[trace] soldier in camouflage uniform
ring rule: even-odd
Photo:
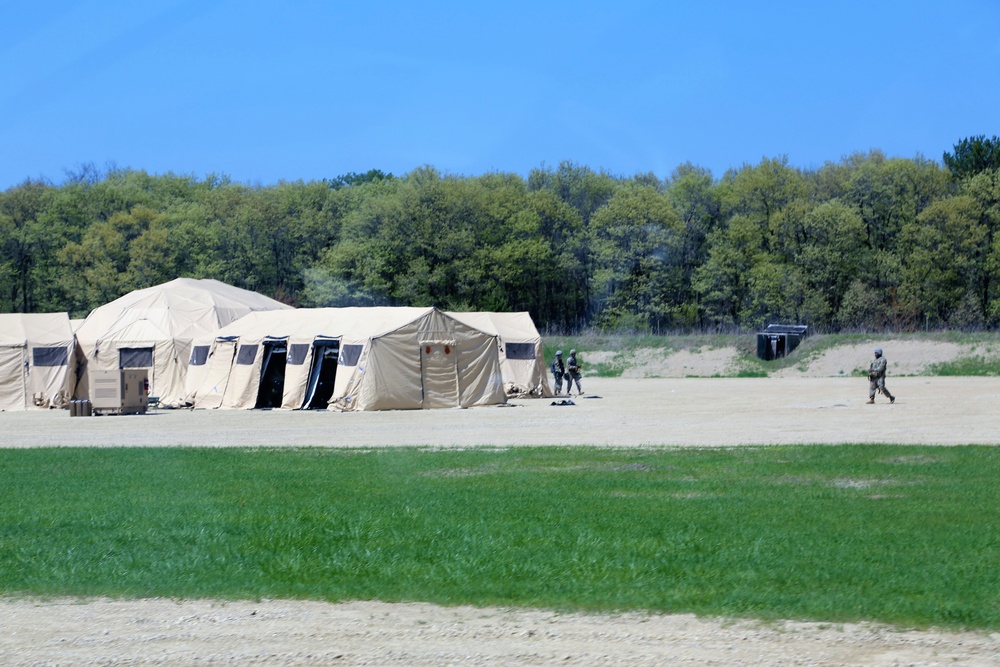
[[[557,350],[555,359],[550,363],[550,369],[553,374],[555,387],[554,388],[555,395],[560,395],[562,391],[563,380],[566,375],[565,365],[562,358],[562,350]]]
[[[869,404],[873,404],[877,390],[889,398],[890,403],[894,403],[895,398],[887,389],[885,385],[885,379],[887,368],[887,360],[883,357],[881,348],[874,349],[875,358],[871,363],[869,369]]]
[[[583,395],[581,384],[581,370],[582,366],[578,363],[576,349],[570,351],[570,355],[567,361],[567,371],[566,376],[567,390],[567,394],[572,395],[572,386],[575,381],[578,397]]]

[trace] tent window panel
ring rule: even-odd
[[[356,366],[360,358],[364,345],[349,345],[343,345],[341,349],[339,364],[345,366]]]
[[[309,344],[290,344],[287,359],[287,364],[292,365],[303,365],[307,357],[310,346]]]
[[[66,347],[36,347],[32,349],[33,364],[40,367],[45,366],[55,367],[60,366],[64,366],[68,364],[68,352]]]
[[[255,360],[258,348],[258,344],[241,345],[237,354],[236,363],[239,365],[253,365]]]
[[[194,346],[192,352],[189,364],[195,366],[205,365],[207,362],[209,354],[210,346],[206,345],[201,345],[197,346]]]
[[[506,358],[512,360],[531,360],[535,359],[535,343],[505,343]]]
[[[119,369],[136,368],[148,368],[153,366],[153,347],[147,347],[145,348],[120,348],[119,353]]]

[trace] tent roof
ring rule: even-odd
[[[290,311],[260,311],[249,314],[215,332],[215,337],[239,336],[251,339],[261,339],[265,337],[283,338],[296,335],[338,337],[345,336],[356,339],[373,337],[393,331],[433,311],[433,308],[401,307],[348,307],[338,308],[297,309]]]
[[[38,345],[53,345],[64,344],[73,340],[73,332],[67,312],[61,313],[36,313],[32,314],[14,313],[0,314],[0,345],[24,345],[29,342]]]
[[[168,334],[151,321],[146,319],[131,322],[116,330],[107,332],[100,340],[105,341],[142,342],[152,342],[164,340],[170,337]]]
[[[514,342],[519,341],[523,342],[536,341],[540,339],[540,335],[529,313],[525,311],[517,312],[447,312],[451,316],[467,325],[498,336],[503,340]]]
[[[144,329],[162,331],[163,337],[182,338],[193,338],[206,335],[252,312],[263,310],[291,310],[291,307],[257,293],[239,288],[211,279],[179,278],[160,285],[131,292],[109,303],[95,309],[77,329],[77,335],[82,340],[94,341],[110,337],[121,338],[123,330],[130,328],[138,321],[147,320],[150,325]]]

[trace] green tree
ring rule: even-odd
[[[588,325],[591,316],[590,267],[590,253],[588,232],[578,212],[549,190],[528,192],[526,202],[537,221],[538,237],[548,246],[550,254],[545,261],[532,266],[523,267],[534,289],[534,298],[531,306],[527,308],[540,324],[559,331],[577,331]]]
[[[743,215],[729,220],[725,227],[721,227],[710,233],[708,238],[709,252],[705,263],[697,269],[694,275],[693,286],[699,297],[699,301],[707,317],[717,325],[740,325],[754,316],[754,279],[752,272],[758,262],[763,261],[759,226]]]
[[[367,184],[368,195],[345,213],[340,242],[329,246],[309,274],[308,298],[365,303],[377,302],[401,305],[429,305],[458,310],[527,310],[537,317],[543,312],[547,322],[570,322],[575,326],[587,303],[586,280],[580,268],[580,256],[585,254],[579,218],[572,209],[548,191],[529,191],[520,176],[492,173],[475,179],[445,177],[425,166],[388,185]]]
[[[981,173],[988,170],[1000,170],[1000,137],[994,136],[988,139],[983,134],[962,139],[954,145],[952,153],[947,152],[943,153],[943,163],[958,181]]]
[[[59,237],[58,230],[48,230],[47,219],[54,188],[44,182],[28,180],[18,186],[0,194],[0,283],[3,287],[0,311],[36,312],[40,306],[50,306],[45,301],[38,298],[45,279],[51,274],[47,269],[58,246]]]
[[[708,257],[694,273],[693,284],[707,317],[717,325],[741,326],[759,326],[769,319],[799,319],[806,301],[804,276],[794,265],[793,260],[805,239],[804,222],[811,185],[801,172],[789,166],[786,157],[763,160],[760,164],[729,171],[719,185],[723,224],[708,235]]]
[[[835,322],[840,328],[861,331],[875,331],[892,323],[891,315],[885,307],[885,298],[883,294],[872,287],[864,280],[858,279],[851,282],[844,294],[839,308],[836,315]]]
[[[667,185],[666,194],[683,225],[682,243],[680,261],[682,294],[678,294],[683,324],[690,327],[701,323],[701,312],[693,286],[695,272],[708,258],[708,235],[722,224],[722,204],[719,191],[709,170],[687,163],[674,170]]]
[[[593,291],[598,300],[597,323],[604,328],[653,330],[685,323],[679,313],[684,304],[683,273],[684,226],[667,197],[651,186],[631,184],[619,189],[605,206],[596,211],[591,220],[592,250],[594,258]]]
[[[384,181],[393,178],[392,174],[383,172],[377,169],[372,169],[363,173],[350,172],[338,176],[328,181],[322,181],[332,189],[338,189],[367,183]]]
[[[915,221],[918,214],[932,202],[948,195],[948,174],[933,162],[921,159],[886,158],[880,151],[873,151],[853,171],[841,201],[855,207],[866,227],[867,243],[871,250],[895,252],[900,230],[906,225]]]
[[[528,180],[528,188],[533,191],[546,190],[551,191],[563,201],[574,208],[579,214],[585,225],[589,223],[590,217],[608,201],[621,184],[618,179],[605,172],[595,172],[588,167],[580,166],[568,161],[563,161],[556,170],[535,169],[530,172]]]
[[[108,302],[130,291],[151,286],[176,277],[176,248],[170,241],[165,216],[144,206],[138,206],[128,212],[115,213],[109,220],[96,223],[90,226],[79,243],[68,243],[60,250],[59,257],[64,269],[63,280],[67,290],[75,290],[81,294],[88,310]]]
[[[977,203],[979,211],[979,223],[986,231],[985,246],[987,250],[980,269],[978,283],[975,287],[975,295],[980,309],[989,324],[993,325],[1000,320],[1000,170],[986,170],[964,180],[961,187],[961,193],[971,198]]]
[[[863,273],[870,262],[870,253],[865,243],[865,230],[863,222],[855,210],[839,200],[823,202],[803,215],[802,240],[791,261],[801,274],[805,285],[806,295],[801,304],[801,320],[816,325],[830,325],[842,306],[844,298],[852,282]]]
[[[988,231],[981,221],[981,211],[978,203],[970,197],[959,196],[934,202],[921,213],[915,223],[905,226],[901,233],[903,279],[899,291],[900,302],[910,319],[928,325],[948,324],[967,296],[972,296],[972,303],[976,304],[975,287],[981,283],[979,274],[984,264],[983,259],[988,251]],[[980,309],[971,323],[968,310],[960,310],[964,324],[982,324],[984,314]]]
[[[470,223],[472,211],[464,199],[459,179],[446,179],[433,169],[425,167],[410,173],[394,187],[379,191],[344,218],[343,241],[324,252],[323,266],[350,288],[395,305],[436,305],[444,307],[468,297],[470,291],[480,289],[477,283],[478,272],[464,273],[476,248],[475,225]]]
[[[935,201],[948,195],[949,173],[935,163],[918,157],[914,159],[887,158],[879,151],[872,151],[862,160],[855,157],[851,175],[841,201],[855,209],[864,224],[867,250],[864,255],[866,269],[861,277],[867,287],[864,291],[855,290],[852,295],[864,295],[862,302],[866,303],[871,294],[880,295],[882,302],[877,314],[878,321],[890,323],[894,326],[907,327],[915,325],[911,306],[900,300],[898,292],[903,276],[900,242],[902,230],[915,223],[920,213]],[[845,313],[860,311],[852,305]]]
[[[810,172],[795,169],[782,156],[732,170],[716,181],[707,170],[684,163],[664,182],[649,172],[624,179],[568,162],[532,171],[528,178],[494,172],[477,177],[444,176],[431,167],[421,167],[399,179],[378,170],[345,174],[331,181],[279,183],[269,187],[250,187],[213,174],[204,178],[84,165],[59,186],[30,181],[0,194],[0,310],[69,310],[78,316],[127,290],[183,275],[215,278],[301,305],[354,304],[436,305],[456,309],[529,310],[544,330],[577,331],[593,323],[635,329],[758,325],[778,318],[840,327],[913,326],[939,321],[954,326],[990,326],[1000,321],[1000,191],[996,169],[986,168],[981,149],[997,142],[976,137],[956,148],[954,159],[979,165],[959,181],[944,167],[923,159],[890,159],[880,152],[858,153]],[[986,233],[973,249],[960,244],[961,233],[974,240],[980,229]],[[921,273],[920,262],[936,262],[935,271]]]
[[[282,207],[283,192],[278,188],[251,188],[239,185],[227,185],[215,189],[206,195],[204,202],[208,214],[209,244],[215,249],[213,260],[205,268],[209,275],[228,283],[286,301],[301,284],[301,267],[296,267],[295,256],[299,249],[296,222]]]

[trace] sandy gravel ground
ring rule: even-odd
[[[968,633],[904,632],[873,625],[830,625],[786,622],[772,625],[698,618],[690,615],[579,615],[537,611],[362,602],[340,604],[276,601],[247,602],[175,601],[157,599],[135,602],[101,600],[88,602],[0,603],[0,663],[10,666],[31,665],[405,665],[409,666],[492,665],[757,666],[761,665],[944,666],[997,666],[1000,636]]]
[[[579,615],[516,609],[443,608],[422,604],[288,602],[7,600],[0,600],[0,665],[843,665],[1000,665],[1000,634],[899,631],[878,626],[789,623],[770,625],[678,615]],[[71,418],[63,410],[0,414],[0,447],[75,446],[254,446],[377,447],[407,445],[462,447],[483,445],[726,446],[804,443],[1000,444],[1000,378],[890,377],[888,385],[898,398],[893,406],[880,396],[876,405],[867,405],[867,381],[861,378],[800,376],[739,380],[701,379],[585,379],[585,389],[600,398],[573,398],[574,405],[552,406],[552,399],[514,401],[511,406],[458,410],[372,413],[257,411],[156,411],[146,416]]]
[[[719,446],[807,443],[1000,444],[1000,378],[952,378],[918,377],[889,378],[888,387],[898,400],[892,406],[880,395],[875,405],[867,405],[867,379],[785,377],[762,379],[587,379],[584,389],[595,397],[572,398],[572,406],[552,406],[553,399],[513,400],[509,406],[470,409],[344,413],[320,411],[158,410],[146,415],[70,418],[66,410],[0,413],[0,447],[73,446],[275,446],[370,447],[409,445],[460,447],[488,445]]]

